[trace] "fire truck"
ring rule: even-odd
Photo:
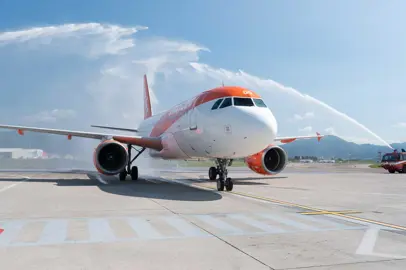
[[[396,150],[392,151],[394,152],[384,154],[381,161],[381,167],[388,171],[390,173],[395,173],[396,171],[400,173],[406,173],[406,152],[403,148],[401,152],[399,152]]]

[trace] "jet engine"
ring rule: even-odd
[[[287,154],[282,148],[278,146],[271,145],[258,153],[252,155],[245,158],[246,163],[251,170],[259,174],[268,175],[272,175],[280,173],[285,168],[287,161]]]
[[[119,173],[124,170],[128,163],[129,159],[127,148],[122,144],[116,141],[112,140],[106,140],[99,144],[96,148],[94,152],[94,164],[97,170],[101,173],[107,175],[114,175]]]

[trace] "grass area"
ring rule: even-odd
[[[373,164],[369,165],[369,168],[381,168],[381,165],[379,164]]]
[[[377,160],[351,160],[350,163],[365,164],[373,164],[371,165],[377,164],[376,161]]]

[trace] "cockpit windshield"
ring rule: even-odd
[[[254,106],[254,104],[251,98],[245,98],[235,97],[233,98],[234,100],[234,106]]]
[[[223,108],[227,107],[232,106],[232,102],[231,98],[225,98],[223,103],[221,104],[220,109]]]
[[[250,98],[244,97],[229,97],[225,98],[221,98],[217,100],[216,101],[213,105],[211,109],[211,110],[215,110],[225,108],[230,106],[234,106],[241,107],[241,106],[248,107],[255,107],[253,106],[260,107],[267,107],[263,100],[261,99]]]
[[[255,104],[256,104],[257,107],[267,107],[263,100],[261,99],[253,99]]]
[[[214,104],[211,109],[214,110],[218,108],[223,99],[218,99]]]

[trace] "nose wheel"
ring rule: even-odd
[[[228,175],[227,164],[228,160],[226,159],[217,159],[216,164],[217,162],[217,168],[213,167],[210,167],[209,172],[209,179],[212,180],[216,180],[217,175],[219,176],[217,180],[217,190],[220,191],[224,191],[224,187],[228,191],[232,191],[233,187],[233,182],[231,178],[226,176]],[[232,160],[228,163],[231,164]]]

